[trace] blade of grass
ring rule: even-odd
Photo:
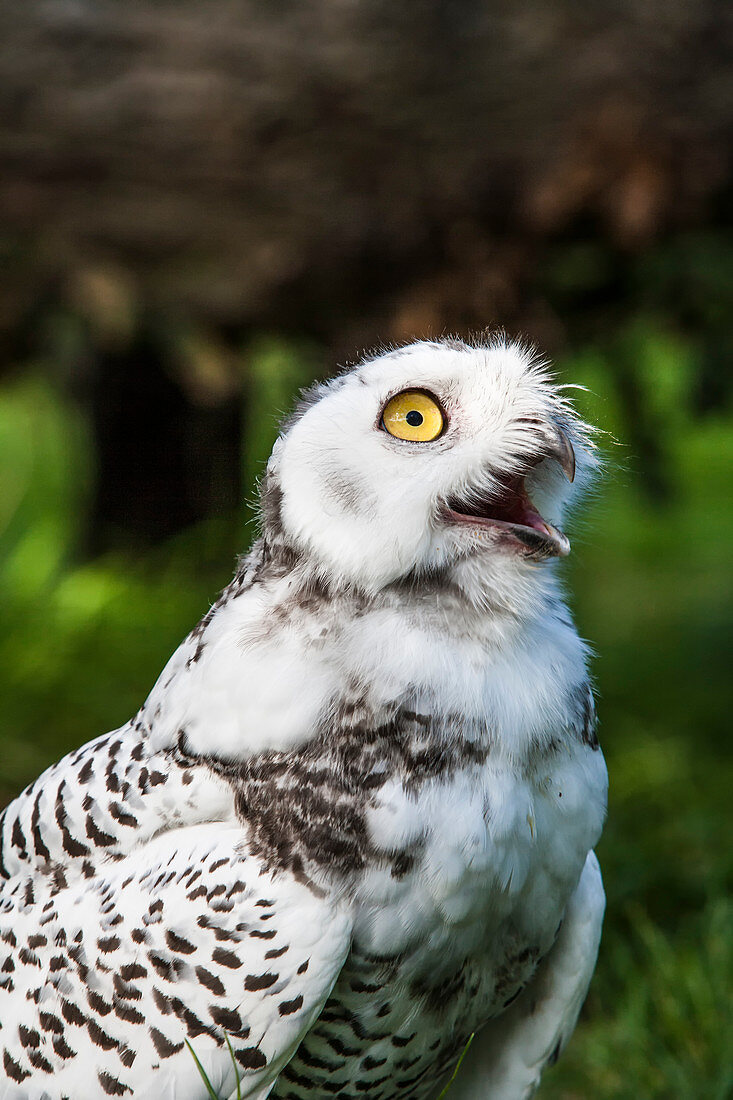
[[[220,1100],[220,1098],[215,1091],[205,1071],[193,1049],[189,1041],[186,1038],[185,1042],[195,1062],[199,1072],[204,1082],[212,1100]],[[239,1097],[239,1078],[238,1080],[238,1099]]]
[[[237,1093],[236,1100],[242,1100],[241,1093],[241,1081],[238,1067],[228,1034],[225,1030],[224,1033],[225,1038],[235,1071],[235,1076],[237,1084]]]
[[[472,1033],[469,1038],[459,1058],[454,1071],[449,1081],[439,1095],[438,1100],[444,1100],[450,1088],[454,1082],[461,1067],[463,1061],[473,1041],[475,1033]]]

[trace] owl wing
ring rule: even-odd
[[[47,874],[19,875],[5,883],[0,900],[0,1098],[135,1096],[136,1100],[205,1100],[210,1095],[186,1042],[192,1049],[219,1097],[237,1096],[237,1077],[242,1097],[264,1098],[324,1005],[349,949],[351,920],[335,901],[313,884],[286,873],[269,873],[257,858],[240,852],[242,833],[235,825],[204,824],[168,831],[123,856],[98,863],[93,874],[86,878],[83,859]]]
[[[0,885],[15,876],[117,859],[164,830],[211,821],[234,819],[231,789],[215,777],[209,769],[185,756],[173,740],[168,747],[155,749],[142,722],[133,720],[122,728],[91,741],[50,767],[4,810],[0,818]]]
[[[600,941],[605,899],[600,870],[595,853],[589,852],[578,886],[568,904],[557,940],[522,993],[500,1017],[489,1022],[475,1038],[449,1092],[450,1100],[525,1100],[535,1092],[545,1067],[555,1062],[572,1034],[594,970]]]

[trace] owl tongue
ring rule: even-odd
[[[464,501],[451,500],[448,504],[447,513],[450,521],[482,528],[499,528],[502,534],[501,542],[511,548],[527,551],[540,551],[544,555],[565,556],[570,550],[569,542],[563,533],[543,519],[532,503],[526,491],[523,477],[515,476],[505,480],[500,492]]]
[[[501,520],[512,524],[526,526],[547,534],[548,528],[541,515],[537,512],[527,494],[522,477],[516,477],[507,483],[501,495],[491,501],[483,502],[476,514],[494,520]]]

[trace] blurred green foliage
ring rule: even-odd
[[[733,455],[733,411],[718,403],[714,412],[701,412],[700,389],[711,334],[720,323],[714,304],[703,297],[701,307],[712,311],[701,335],[690,335],[648,303],[607,342],[580,347],[558,365],[562,380],[587,386],[574,396],[582,412],[605,430],[606,477],[576,526],[568,579],[581,632],[594,642],[602,738],[611,776],[609,820],[599,851],[610,903],[598,971],[579,1031],[558,1066],[548,1074],[541,1094],[549,1098],[667,1097],[722,1100],[733,1092],[733,1029],[730,1006],[733,910],[726,900],[731,880],[731,773],[728,740],[732,611],[730,472]],[[81,561],[79,551],[95,462],[85,426],[74,406],[48,381],[51,373],[41,364],[0,390],[0,661],[2,676],[0,795],[3,802],[65,751],[126,720],[138,707],[173,649],[226,582],[234,565],[233,518],[208,522],[156,549]],[[264,336],[250,348],[244,470],[251,494],[276,432],[275,413],[286,411],[296,390],[317,372],[314,350]],[[237,549],[244,550],[252,538],[252,513],[236,522]],[[665,490],[644,475],[647,443]],[[574,259],[586,282],[593,255]],[[630,378],[636,403],[627,399]],[[556,279],[576,277],[566,269]]]

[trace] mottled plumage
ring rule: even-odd
[[[122,1096],[201,1100],[208,1095],[185,1043],[189,1041],[221,1097],[237,1096],[232,1044],[244,1097],[435,1100],[472,1032],[478,1034],[452,1091],[452,1100],[516,1100],[529,1095],[572,1031],[596,959],[604,896],[592,847],[601,832],[607,789],[583,647],[564,605],[554,564],[569,548],[558,526],[573,493],[587,482],[595,463],[587,430],[528,351],[500,341],[476,348],[453,342],[417,344],[373,359],[310,392],[282,430],[262,484],[262,533],[227,589],[171,659],[144,706],[128,725],[73,752],[22,793],[0,818],[0,1099]],[[413,439],[421,416],[410,412],[404,438],[390,433],[389,400],[405,391],[417,394],[443,427],[433,439]]]

